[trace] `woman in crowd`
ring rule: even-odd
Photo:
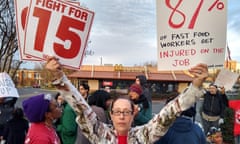
[[[134,103],[134,109],[135,107],[134,114],[135,115],[133,125],[138,126],[145,124],[152,118],[152,108],[151,104],[147,98],[143,95],[143,91],[141,86],[138,84],[135,83],[131,85],[129,89],[129,94],[128,94],[130,98]]]
[[[54,123],[54,121],[61,117],[62,113],[61,109],[58,105],[55,99],[49,94],[40,94],[36,96],[33,96],[23,101],[22,106],[23,104],[23,109],[26,116],[30,123],[30,126],[25,140],[25,144],[59,144],[61,143],[59,138],[55,130]]]
[[[185,92],[181,94],[172,101],[162,108],[160,112],[152,119],[146,124],[138,127],[131,127],[134,117],[133,113],[134,109],[134,106],[130,99],[120,97],[114,100],[110,108],[110,116],[114,126],[110,127],[103,123],[98,120],[96,115],[91,108],[86,102],[83,97],[79,94],[78,90],[74,87],[64,74],[62,70],[61,65],[55,57],[49,57],[46,66],[47,69],[51,71],[54,77],[54,83],[58,89],[62,91],[66,101],[69,103],[77,114],[77,122],[83,133],[92,143],[107,144],[132,144],[147,143],[145,144],[153,143],[165,134],[178,115],[183,111],[187,109],[191,106],[202,96],[204,91],[201,89],[203,81],[207,78],[208,72],[207,65],[203,64],[199,64],[189,70],[189,71],[194,77],[192,83]]]

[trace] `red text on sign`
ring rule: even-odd
[[[70,40],[71,42],[70,48],[68,49],[65,48],[64,45],[56,43],[54,43],[54,50],[56,53],[58,55],[64,58],[68,58],[70,59],[76,57],[80,49],[81,45],[81,40],[80,36],[76,33],[70,30],[72,28],[77,30],[84,31],[85,27],[85,23],[82,22],[74,19],[68,18],[70,17],[63,16],[57,32],[56,37],[60,38],[61,40],[67,42],[65,41]]]
[[[190,61],[187,57],[186,59],[180,60],[175,60],[173,61],[176,62],[171,65],[175,67],[180,66],[189,66],[190,65]]]
[[[81,21],[79,21],[63,15],[60,21],[59,26],[56,33],[56,37],[63,41],[63,43],[65,43],[69,42],[70,46],[66,48],[65,44],[59,43],[53,43],[53,47],[56,54],[61,57],[64,58],[68,58],[70,59],[76,57],[81,47],[82,41],[79,33],[85,30],[85,23]],[[34,9],[33,16],[37,17],[39,18],[38,23],[35,40],[34,49],[38,51],[43,52],[47,32],[50,19],[51,15],[51,11],[46,10],[41,8],[35,7]]]
[[[202,48],[200,51],[201,54],[208,54],[209,52],[209,48]]]
[[[88,15],[88,13],[80,10],[81,9],[77,9],[73,7],[70,7],[69,10],[68,15],[71,16],[73,15],[74,16],[77,18],[79,18],[81,20],[87,21]]]
[[[213,48],[213,53],[224,53],[224,48]]]
[[[179,56],[182,57],[188,56],[192,56],[196,54],[196,50],[194,49],[181,49],[179,50],[173,50],[161,51],[159,54],[160,58],[166,58]]]
[[[178,28],[182,28],[182,27],[184,24],[186,20],[186,16],[185,15],[182,11],[178,10],[179,7],[183,1],[184,0],[178,0],[178,1],[175,7],[170,4],[171,0],[165,0],[166,6],[172,10],[172,12],[170,16],[168,22],[170,27],[171,25],[171,27],[176,29]],[[191,18],[191,19],[188,26],[189,29],[193,29],[195,24],[201,8],[204,0],[200,0],[200,1],[192,17]],[[178,22],[180,23],[173,22],[173,17],[176,13],[180,16],[182,17],[182,21]]]
[[[51,11],[46,10],[36,7],[34,9],[33,16],[38,17],[39,19],[36,33],[36,37],[35,42],[34,49],[41,52],[43,51],[44,43],[45,43],[45,39],[49,23],[49,22],[51,15]]]
[[[51,0],[37,0],[36,3],[36,5],[39,5],[46,8],[51,9],[55,11],[59,11],[58,12],[60,11],[61,13],[65,13],[64,12],[67,6],[59,2]]]

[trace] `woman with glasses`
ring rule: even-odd
[[[187,109],[192,105],[202,96],[204,92],[201,87],[203,82],[208,75],[207,65],[203,64],[199,64],[189,70],[189,71],[194,77],[192,83],[185,92],[181,94],[175,99],[162,108],[160,112],[150,120],[147,124],[140,126],[135,127],[131,127],[134,117],[133,113],[134,107],[133,103],[129,99],[120,97],[113,101],[111,107],[110,112],[110,116],[112,120],[113,124],[111,127],[99,121],[98,118],[91,108],[77,90],[66,77],[61,69],[61,65],[55,57],[49,57],[46,65],[44,66],[52,73],[55,80],[53,83],[57,86],[56,87],[64,93],[65,99],[72,107],[77,114],[76,120],[83,133],[92,143],[103,144],[149,144],[154,142],[164,135],[173,122],[179,114],[183,111]]]

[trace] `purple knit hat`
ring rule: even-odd
[[[44,120],[45,114],[48,110],[49,104],[51,100],[51,95],[49,94],[39,94],[41,95],[34,96],[27,99],[22,102],[22,104],[25,116],[27,117],[30,122],[42,122]]]
[[[142,89],[140,85],[135,83],[131,85],[129,89],[131,89],[129,90],[135,92],[139,95],[143,94],[142,93]]]

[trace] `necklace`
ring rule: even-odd
[[[53,130],[53,128],[52,124],[50,124],[46,122],[44,123],[46,128],[51,131]]]

